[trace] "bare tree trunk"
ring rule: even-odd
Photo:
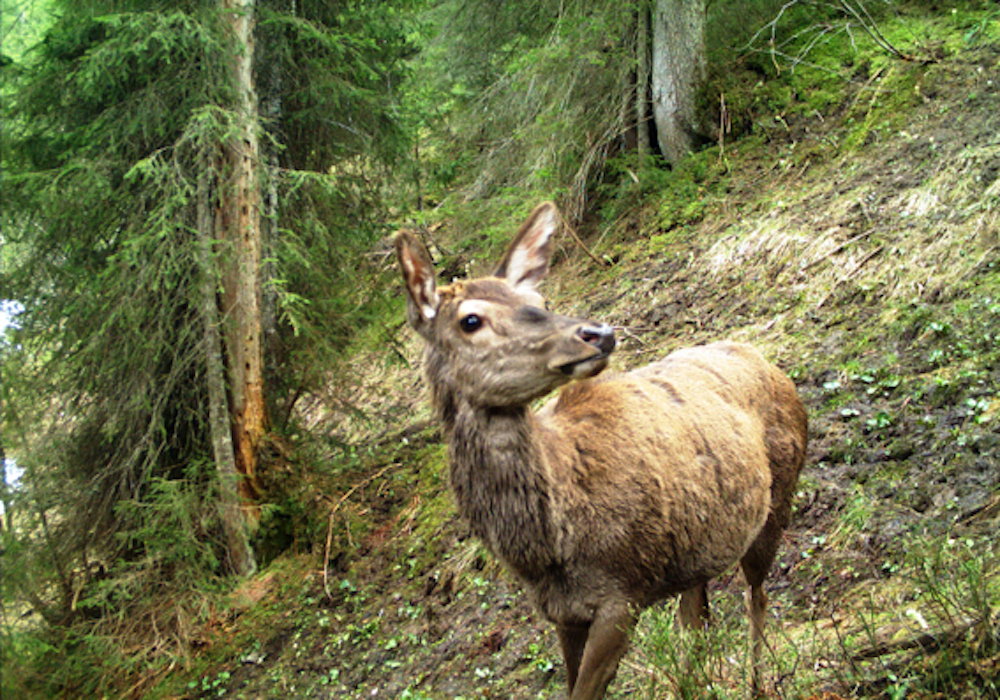
[[[263,175],[261,218],[263,264],[261,269],[262,283],[262,318],[264,366],[265,398],[268,402],[267,415],[272,420],[285,414],[284,407],[275,402],[284,393],[282,382],[287,358],[281,345],[278,330],[278,295],[273,282],[276,278],[275,263],[279,233],[279,181],[280,165],[278,143],[283,142],[281,117],[284,110],[282,101],[283,85],[282,62],[266,54],[266,47],[280,45],[280,29],[265,27],[259,28],[260,45],[255,57],[262,131],[270,138],[263,139],[260,145],[260,171]],[[279,11],[293,17],[297,15],[297,0],[286,0],[271,5],[272,11]]]
[[[697,120],[696,103],[698,91],[706,79],[705,24],[705,0],[655,0],[653,13],[652,84],[653,109],[660,151],[673,166],[679,163],[695,146],[700,129]]]
[[[252,72],[254,53],[254,0],[222,0],[224,14],[233,33],[235,51],[231,68],[238,95],[236,110],[238,125],[236,132],[223,146],[221,169],[226,179],[222,186],[215,221],[217,238],[229,242],[222,280],[225,340],[230,382],[231,408],[236,466],[242,477],[239,486],[248,517],[254,523],[259,516],[257,508],[260,492],[257,476],[257,451],[267,426],[267,414],[264,399],[260,274],[261,258],[261,211],[259,174],[258,107]]]
[[[649,105],[648,98],[650,75],[650,6],[648,0],[643,0],[639,3],[638,10],[637,39],[636,45],[637,59],[636,106],[637,150],[640,156],[647,156],[650,152]]]
[[[249,539],[239,486],[242,479],[237,467],[225,381],[225,367],[223,358],[216,284],[217,279],[212,260],[212,250],[214,229],[210,202],[212,173],[206,157],[202,154],[198,181],[197,204],[198,257],[202,283],[201,295],[207,382],[210,408],[209,415],[211,436],[220,492],[219,513],[234,571],[241,575],[252,573],[257,567]]]

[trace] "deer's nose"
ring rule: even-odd
[[[605,323],[599,325],[591,325],[581,326],[577,331],[578,337],[586,343],[600,350],[604,354],[610,354],[616,345],[613,328]]]

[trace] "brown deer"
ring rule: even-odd
[[[708,619],[707,581],[739,561],[747,581],[754,691],[759,688],[758,666],[767,598],[762,586],[790,518],[791,501],[806,451],[807,416],[791,381],[747,344],[720,343],[677,351],[660,361],[627,373],[601,375],[616,344],[611,327],[550,313],[536,287],[546,273],[560,216],[553,203],[538,206],[521,228],[493,276],[437,286],[431,258],[422,243],[411,234],[399,233],[395,243],[408,295],[408,318],[425,342],[425,374],[450,450],[450,478],[457,504],[476,536],[526,585],[539,611],[555,624],[566,663],[570,700],[600,699],[615,674],[640,609],[679,592],[679,619],[684,626],[701,627]],[[573,380],[577,380],[535,413],[530,404]]]

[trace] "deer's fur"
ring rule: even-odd
[[[792,382],[747,344],[721,343],[682,350],[633,372],[600,374],[615,343],[610,327],[548,313],[535,287],[546,272],[559,214],[552,203],[540,205],[523,225],[494,276],[437,286],[430,257],[420,241],[408,233],[397,236],[397,250],[408,295],[409,320],[425,341],[425,369],[432,399],[450,447],[451,483],[459,509],[491,551],[524,582],[539,610],[556,625],[564,654],[571,700],[599,699],[614,676],[639,610],[668,596],[681,593],[680,618],[685,625],[699,627],[708,617],[706,582],[740,561],[748,583],[755,690],[766,600],[762,586],[790,517],[791,501],[806,450],[806,415]],[[575,379],[536,413],[529,404]]]

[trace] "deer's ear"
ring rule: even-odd
[[[408,297],[408,315],[411,325],[419,332],[423,333],[432,319],[436,316],[439,300],[436,288],[436,275],[429,253],[421,241],[409,232],[400,232],[395,239],[396,249]]]
[[[521,227],[497,269],[494,275],[504,278],[515,288],[524,286],[534,289],[547,272],[553,248],[553,238],[558,229],[561,219],[557,208],[552,202],[545,202],[536,207]]]

